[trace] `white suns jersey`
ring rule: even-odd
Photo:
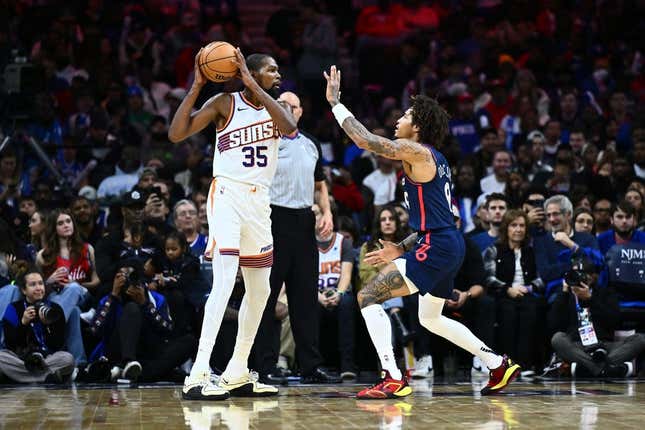
[[[213,159],[213,177],[226,177],[237,181],[269,188],[277,167],[279,140],[278,130],[265,107],[258,108],[245,99],[241,92],[232,93],[232,102],[227,121],[223,128],[217,130],[216,143]]]
[[[339,233],[335,233],[332,241],[326,249],[318,248],[319,252],[319,275],[318,286],[321,291],[329,288],[336,289],[340,279],[342,262],[341,263],[343,235]]]

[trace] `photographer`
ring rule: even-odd
[[[74,370],[74,357],[68,352],[62,350],[65,343],[65,320],[62,307],[45,299],[45,284],[42,274],[35,268],[31,268],[18,278],[18,284],[25,297],[8,305],[3,318],[3,327],[7,349],[0,351],[0,371],[14,381],[23,383],[44,382],[62,383]]]
[[[551,340],[552,346],[559,357],[570,363],[577,363],[576,367],[572,365],[572,376],[575,376],[577,366],[581,366],[594,376],[624,377],[632,375],[633,370],[631,361],[645,350],[645,337],[641,334],[635,334],[622,340],[614,341],[614,331],[618,325],[620,317],[617,296],[612,289],[597,286],[600,269],[600,264],[595,264],[589,259],[584,257],[577,260],[564,276],[565,280],[562,291],[558,293],[549,311],[547,321],[551,330],[555,332]]]
[[[146,231],[143,221],[144,216],[145,198],[144,194],[138,190],[134,190],[127,193],[122,197],[121,204],[122,223],[114,228],[98,242],[96,249],[96,261],[99,278],[105,280],[100,287],[98,297],[108,294],[112,287],[111,282],[118,269],[118,262],[127,259],[137,259],[142,264],[154,255],[161,247],[158,237]]]
[[[176,367],[188,359],[195,349],[196,339],[191,335],[170,338],[174,327],[166,300],[161,294],[149,290],[141,280],[143,269],[137,260],[126,260],[121,262],[113,283],[112,292],[100,300],[96,315],[90,326],[90,332],[102,339],[91,355],[91,362],[104,356],[121,371],[115,376],[130,380],[156,381],[168,375]]]

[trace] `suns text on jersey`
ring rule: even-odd
[[[265,140],[279,137],[279,131],[270,118],[269,120],[251,125],[220,135],[218,141],[218,150],[221,152],[243,146],[260,142]]]

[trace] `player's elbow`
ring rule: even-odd
[[[171,142],[173,143],[177,143],[183,140],[184,140],[184,136],[183,136],[175,130],[169,129],[168,133],[168,137]]]

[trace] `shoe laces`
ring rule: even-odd
[[[249,371],[249,379],[253,382],[258,382],[259,378],[259,375],[257,371]]]

